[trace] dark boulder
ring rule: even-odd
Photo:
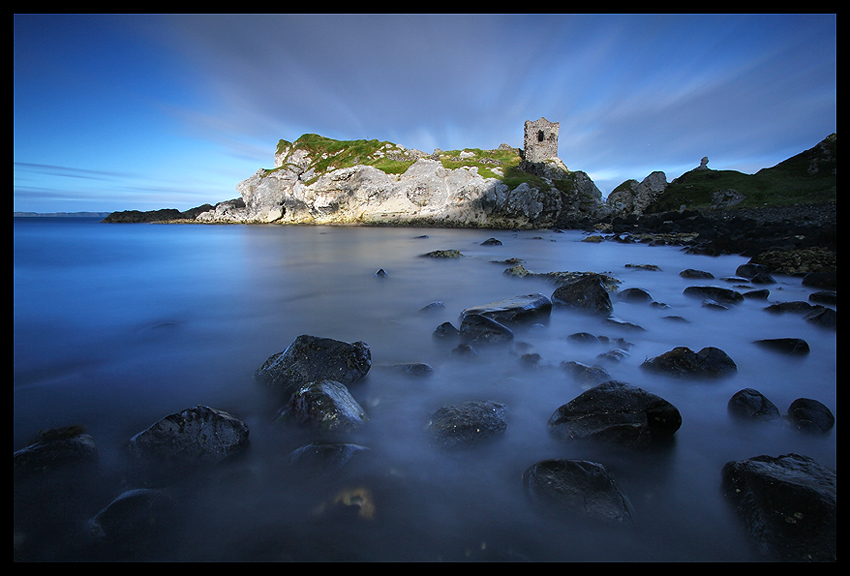
[[[281,411],[278,419],[291,419],[299,424],[311,426],[326,432],[348,432],[365,424],[368,418],[364,410],[351,395],[347,387],[343,384],[334,380],[324,379],[307,383],[294,391],[287,404]]]
[[[803,316],[805,320],[813,324],[829,329],[836,329],[837,315],[836,310],[823,306],[818,305]]]
[[[164,417],[146,430],[135,435],[129,442],[130,453],[139,458],[151,458],[186,463],[217,463],[243,450],[248,444],[249,430],[246,424],[227,412],[204,406],[197,406]]]
[[[587,383],[597,384],[611,379],[611,376],[605,368],[598,366],[591,366],[575,361],[566,361],[560,365],[571,377],[580,382]]]
[[[497,321],[485,316],[474,314],[469,314],[463,317],[459,331],[462,338],[467,341],[492,344],[509,342],[513,340],[514,335],[511,329]]]
[[[689,296],[701,298],[707,298],[722,304],[736,304],[742,302],[744,298],[742,294],[732,289],[722,287],[708,286],[690,286],[685,288],[684,294]]]
[[[749,279],[754,277],[760,273],[769,273],[769,269],[766,265],[749,262],[750,263],[741,264],[736,270],[736,275]]]
[[[87,522],[88,535],[94,542],[105,546],[131,549],[142,541],[157,535],[155,531],[167,525],[174,510],[174,500],[166,491],[155,489],[140,488],[125,491],[113,500]]]
[[[371,350],[365,342],[346,343],[336,340],[308,335],[300,335],[283,351],[268,358],[255,375],[260,380],[281,388],[287,393],[310,382],[327,379],[339,382],[346,386],[358,382],[368,374],[371,366]]]
[[[730,399],[727,405],[728,412],[732,415],[743,420],[751,420],[766,421],[780,418],[779,410],[770,400],[757,390],[750,388],[746,388],[734,394]]]
[[[728,462],[722,469],[722,485],[725,496],[735,509],[763,555],[769,560],[802,562],[809,561],[836,562],[837,556],[836,472],[806,456],[789,454],[776,457],[762,455],[745,460]]]
[[[648,303],[652,302],[652,297],[646,290],[634,287],[632,288],[624,289],[618,293],[618,300],[631,303]]]
[[[98,451],[92,436],[86,433],[82,426],[71,426],[63,428],[42,430],[30,444],[14,452],[14,473],[15,477],[28,475],[34,473],[96,462],[98,458]]]
[[[712,273],[705,271],[694,269],[689,269],[682,270],[679,275],[684,278],[693,279],[714,279],[715,277]]]
[[[553,303],[561,306],[594,314],[609,315],[613,310],[613,306],[608,292],[605,287],[602,277],[597,274],[589,274],[577,280],[558,287],[552,294]]]
[[[835,418],[830,409],[822,403],[816,400],[805,398],[797,398],[789,407],[786,417],[791,424],[799,431],[815,434],[827,434],[833,427],[835,422]]]
[[[705,347],[697,353],[686,347],[677,347],[672,350],[654,358],[645,360],[640,366],[645,369],[675,377],[686,378],[719,377],[729,375],[737,371],[737,367],[733,360],[721,349],[714,347]]]
[[[507,427],[506,406],[499,402],[489,401],[471,401],[449,406],[443,406],[433,413],[428,423],[427,428],[430,433],[434,444],[442,448],[455,448],[475,445],[491,440],[504,434]]]
[[[830,290],[837,290],[837,271],[830,271],[828,272],[811,272],[802,277],[801,283],[805,286]]]
[[[546,295],[538,294],[521,295],[482,305],[471,307],[462,311],[461,317],[473,314],[487,317],[502,323],[515,323],[538,322],[549,318],[552,307],[552,302]]]
[[[577,516],[605,522],[632,524],[634,512],[631,503],[618,487],[614,478],[602,464],[588,461],[561,459],[551,459],[537,462],[526,470],[523,475],[524,488],[533,505],[547,514],[573,516]]]
[[[450,322],[444,322],[437,327],[434,331],[433,334],[434,337],[442,339],[459,337],[460,331]]]
[[[810,349],[808,344],[805,340],[798,338],[776,338],[772,339],[763,339],[754,341],[754,343],[762,347],[791,355],[805,355],[809,353]]]
[[[559,407],[548,420],[548,429],[557,437],[564,440],[594,439],[635,450],[643,450],[665,445],[681,425],[682,419],[678,409],[669,402],[653,394],[621,381],[609,380],[584,392],[568,403]]]

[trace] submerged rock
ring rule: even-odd
[[[792,355],[805,355],[809,353],[810,349],[808,344],[805,340],[798,338],[776,338],[774,339],[763,339],[754,341],[754,343],[762,347],[773,350]]]
[[[512,341],[514,337],[512,330],[499,322],[488,317],[476,314],[469,314],[463,317],[459,331],[461,337],[466,341],[488,343],[492,344]]]
[[[551,459],[538,462],[527,469],[523,475],[523,482],[526,493],[535,506],[549,514],[561,514],[578,515],[600,521],[632,524],[634,511],[629,500],[619,489],[613,477],[602,464],[588,461],[561,459]]]
[[[16,477],[75,465],[95,462],[98,458],[98,451],[92,436],[86,433],[82,426],[71,426],[63,428],[41,430],[32,443],[21,449],[14,452],[14,473]]]
[[[834,416],[827,406],[816,400],[805,398],[797,398],[789,407],[787,415],[788,420],[798,431],[816,434],[825,434],[833,428],[835,420]]]
[[[645,369],[675,377],[685,378],[690,377],[719,377],[728,375],[737,371],[737,366],[731,358],[721,349],[714,347],[705,347],[697,353],[686,347],[682,346],[651,359],[645,360],[640,366]]]
[[[535,294],[521,295],[465,309],[461,313],[462,317],[472,314],[488,317],[501,323],[514,323],[540,321],[549,317],[552,307],[552,301],[545,295],[539,293]]]
[[[308,335],[300,335],[283,351],[268,358],[255,375],[259,379],[272,385],[281,387],[285,392],[290,392],[301,386],[313,381],[328,379],[347,385],[357,382],[367,375],[371,366],[371,350],[365,342],[346,343],[336,340]]]
[[[682,420],[678,409],[666,400],[622,381],[610,380],[584,392],[570,402],[559,407],[548,420],[548,429],[559,438],[565,440],[593,439],[632,449],[643,450],[667,443],[682,424]]]
[[[583,277],[573,282],[558,287],[552,294],[552,302],[572,309],[597,314],[608,315],[614,310],[611,300],[600,275],[592,274]]]
[[[737,304],[745,300],[742,294],[732,289],[712,286],[689,286],[682,292],[686,295],[701,298],[706,298],[722,304]]]
[[[837,547],[836,472],[806,456],[788,454],[777,457],[763,455],[744,460],[728,462],[722,469],[722,483],[725,496],[732,504],[762,553],[770,560],[799,562],[810,561],[837,561]]]
[[[129,448],[132,454],[139,458],[145,457],[190,463],[217,463],[239,452],[247,446],[249,435],[248,425],[225,411],[199,405],[167,416],[163,418],[146,430],[135,435],[129,442]]]
[[[432,414],[427,426],[435,444],[442,448],[453,448],[476,445],[482,442],[491,440],[503,434],[507,428],[506,411],[506,405],[493,401],[471,401],[454,405],[442,407]]]
[[[166,520],[173,510],[174,502],[171,496],[163,490],[151,489],[132,489],[122,493],[87,522],[88,535],[93,541],[111,546],[129,544],[136,540],[149,537],[166,524]]]
[[[733,395],[728,402],[727,407],[729,413],[734,416],[746,420],[751,420],[768,421],[780,418],[779,410],[770,400],[757,390],[750,388],[745,388]]]

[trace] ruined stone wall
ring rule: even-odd
[[[542,117],[536,121],[526,120],[525,124],[524,145],[524,153],[525,161],[533,163],[542,162],[549,159],[557,158],[558,152],[559,122],[552,123]]]

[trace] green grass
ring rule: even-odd
[[[818,203],[836,200],[835,149],[835,138],[831,136],[818,145],[770,168],[763,169],[752,175],[730,170],[692,170],[675,179],[647,211],[659,211],[678,210],[683,204],[689,208],[706,208],[711,206],[713,193],[718,190],[733,189],[744,195],[746,199],[731,208],[757,207],[767,205],[789,205],[801,203]],[[818,167],[816,172],[809,171],[814,164]]]

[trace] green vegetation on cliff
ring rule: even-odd
[[[717,191],[734,190],[745,198],[732,208],[757,207],[767,205],[786,205],[834,201],[836,197],[836,135],[832,134],[816,146],[769,168],[763,169],[752,175],[730,170],[694,169],[675,179],[646,212],[661,212],[679,209],[683,204],[689,208],[708,208],[715,202],[713,196]]]

